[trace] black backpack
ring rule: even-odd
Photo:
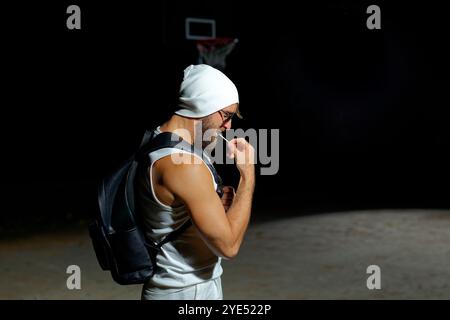
[[[167,147],[180,149],[196,154],[203,158],[205,162],[212,172],[218,187],[216,191],[221,197],[222,193],[222,180],[207,157],[203,157],[203,152],[185,141],[175,133],[163,132],[153,137],[153,132],[147,131],[142,141],[140,149],[116,171],[101,181],[98,190],[98,211],[94,219],[89,226],[89,232],[98,261],[102,269],[111,271],[113,280],[122,285],[144,283],[156,273],[156,257],[162,245],[174,239],[191,225],[190,219],[179,228],[168,235],[160,243],[149,243],[146,239],[140,224],[140,219],[135,215],[134,196],[134,178],[139,164],[147,165],[149,161],[148,155],[152,152]]]

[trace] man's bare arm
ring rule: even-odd
[[[165,159],[164,166],[163,184],[167,187],[167,189],[184,202],[191,216],[193,222],[199,231],[202,237],[208,245],[217,255],[227,259],[233,258],[238,252],[243,240],[250,219],[252,198],[255,184],[254,167],[251,163],[241,171],[241,178],[232,204],[226,213],[220,199],[214,189],[210,172],[204,163],[196,164],[193,157],[190,164],[175,164],[169,159]]]

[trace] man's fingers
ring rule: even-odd
[[[222,189],[224,193],[222,196],[222,198],[227,198],[231,196],[232,197],[234,197],[235,193],[235,191],[233,187],[231,186],[224,186]]]
[[[232,204],[235,195],[235,191],[233,187],[231,186],[223,186],[222,190],[224,192],[221,198],[222,201],[221,201],[224,207],[225,211],[227,211]]]
[[[232,204],[235,195],[235,191],[233,187],[231,186],[223,186],[222,190],[224,192],[221,198],[222,202],[223,207],[224,205],[225,212],[227,212],[229,208]]]
[[[223,186],[223,191],[226,192],[230,192],[234,194],[235,192],[235,191],[234,187],[230,186]]]
[[[222,199],[224,200],[228,199],[232,199],[234,198],[234,194],[231,192],[225,192],[222,196],[221,200]]]
[[[227,143],[226,154],[228,158],[234,159],[235,154],[236,150],[236,146],[235,143],[231,142],[229,143]]]

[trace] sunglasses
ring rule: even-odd
[[[227,122],[232,120],[233,116],[237,113],[224,111],[223,110],[219,110],[219,114],[220,114],[223,120],[223,123],[227,123]]]

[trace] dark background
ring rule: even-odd
[[[189,17],[216,18],[218,36],[236,37],[240,41],[227,59],[226,73],[237,85],[240,95],[240,107],[246,119],[234,122],[234,127],[280,129],[280,170],[276,176],[258,176],[254,203],[262,217],[269,218],[287,214],[366,208],[402,207],[449,208],[449,157],[450,135],[448,101],[448,36],[445,10],[437,4],[423,3],[419,6],[410,2],[316,1],[314,5],[302,2],[182,1],[115,2],[79,1],[33,1],[2,5],[1,32],[2,37],[1,134],[2,161],[0,232],[23,229],[27,226],[45,228],[54,224],[88,219],[95,207],[95,193],[98,180],[129,156],[138,145],[144,130],[158,125],[170,114],[179,79],[185,66],[196,62],[197,53],[194,42],[184,40],[184,18]],[[366,9],[372,3],[381,7],[382,30],[368,30]],[[81,30],[68,30],[66,9],[72,3],[81,7]],[[221,167],[226,182],[236,185],[236,171]]]

